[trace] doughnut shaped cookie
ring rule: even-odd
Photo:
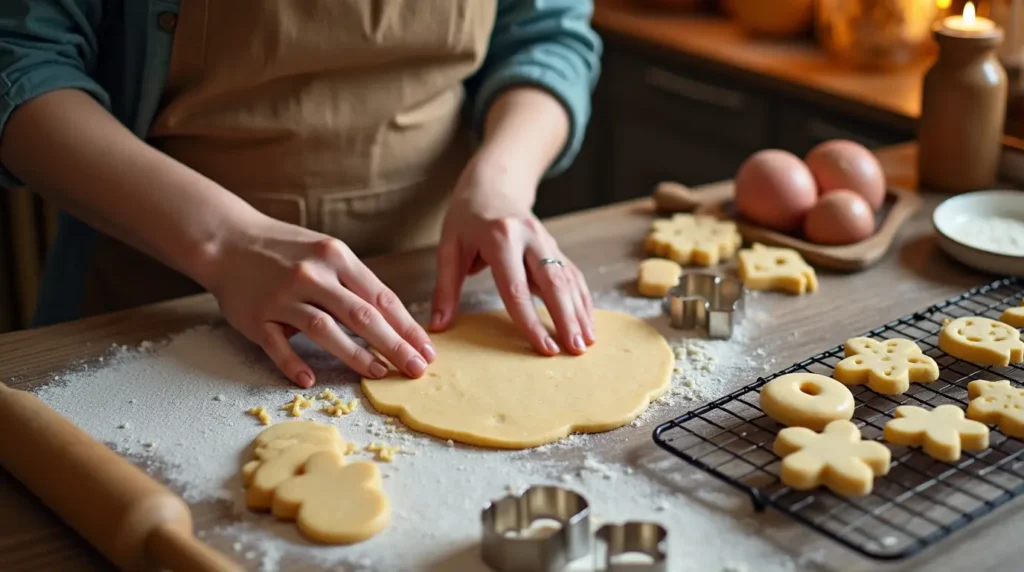
[[[822,431],[831,421],[851,419],[855,408],[854,396],[845,385],[829,377],[811,373],[792,373],[775,378],[766,384],[760,391],[760,406],[766,415],[783,425],[803,427],[816,431]]]
[[[872,491],[874,477],[888,474],[891,457],[889,449],[880,443],[862,440],[859,429],[851,421],[837,420],[828,424],[822,433],[816,433],[804,427],[789,427],[780,431],[774,443],[774,452],[783,459],[780,477],[783,483],[796,490],[809,490],[823,485],[837,494],[849,497],[865,496]]]
[[[922,383],[934,382],[939,376],[939,369],[934,359],[925,355],[913,341],[905,339],[892,339],[881,341],[865,337],[857,337],[847,341],[845,345],[845,358],[836,365],[833,376],[837,380],[847,385],[857,385],[866,384],[873,390],[881,394],[890,395],[902,394],[908,390],[911,382]]]
[[[962,450],[979,451],[989,447],[989,428],[979,421],[965,419],[964,411],[956,405],[946,404],[930,410],[915,406],[898,406],[893,414],[895,418],[887,423],[884,428],[885,440],[896,445],[913,446],[922,446],[925,453],[936,460],[951,462],[956,462],[961,458]]]
[[[968,384],[968,395],[970,400],[967,412],[967,417],[989,425],[998,425],[999,431],[1008,436],[1019,438],[1024,438],[1024,389],[1012,386],[1008,380],[993,381],[975,380]]]
[[[978,365],[999,366],[1005,367],[1012,363],[1024,362],[1024,343],[1020,338],[1020,332],[1008,324],[987,318],[975,316],[966,316],[951,321],[942,328],[939,337],[939,347],[949,355]]]

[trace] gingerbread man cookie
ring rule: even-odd
[[[1004,310],[1000,317],[1000,321],[1016,328],[1024,328],[1024,300],[1021,301],[1021,306],[1008,308],[1009,309]]]
[[[987,318],[974,316],[956,318],[944,326],[939,334],[939,347],[949,355],[978,365],[1003,366],[1024,361],[1024,344],[1021,340],[1019,331],[1005,323]]]
[[[884,395],[897,395],[908,391],[911,382],[920,383],[928,383],[936,381],[939,376],[939,369],[934,359],[923,354],[922,350],[913,341],[905,339],[890,339],[881,341],[865,337],[857,337],[846,341],[845,348],[845,358],[835,366],[833,378],[847,385],[857,385],[866,384],[873,390]]]
[[[954,404],[941,405],[930,411],[916,406],[898,406],[894,413],[895,418],[887,423],[884,428],[885,440],[896,445],[913,446],[923,446],[924,453],[937,460],[955,463],[960,459],[962,450],[979,451],[989,447],[989,428],[979,421],[965,419],[964,411]]]
[[[853,416],[855,405],[853,395],[847,387],[832,378],[818,374],[800,372],[780,376],[768,382],[761,390],[759,400],[761,408],[767,416],[784,425],[805,427],[817,431],[824,429],[831,422],[837,420],[848,420]]]
[[[818,283],[814,269],[806,263],[797,251],[787,248],[769,247],[756,242],[751,248],[740,250],[738,257],[738,266],[739,276],[748,290],[778,290],[798,295],[818,290]]]
[[[880,443],[862,440],[860,431],[851,421],[837,420],[828,424],[821,434],[803,427],[789,427],[780,431],[774,443],[774,452],[782,458],[781,481],[795,490],[810,490],[824,485],[837,494],[849,497],[863,496],[871,493],[874,478],[888,473],[891,457],[889,449]]]
[[[714,217],[705,215],[677,214],[670,219],[664,219],[655,221],[645,243],[646,250],[656,255],[668,258],[682,265],[714,266],[724,259],[731,258],[743,242],[734,222],[720,220]]]
[[[299,529],[307,538],[320,543],[345,544],[358,542],[374,536],[388,525],[390,518],[390,507],[382,488],[381,474],[373,462],[359,462],[346,465],[343,455],[337,451],[321,451],[309,457],[301,474],[290,477],[278,486],[273,497],[272,512],[275,517],[295,521]]]
[[[639,266],[638,290],[641,295],[651,297],[663,297],[667,295],[669,290],[679,284],[682,267],[674,261],[660,258],[653,258],[642,261]]]
[[[975,380],[968,383],[968,395],[970,399],[967,411],[967,417],[989,425],[998,425],[999,431],[1008,436],[1019,438],[1024,438],[1024,389],[1012,386],[1008,380],[993,381]]]

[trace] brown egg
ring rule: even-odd
[[[818,195],[813,176],[804,162],[792,153],[777,149],[766,149],[753,154],[741,165],[735,177],[735,197],[736,208],[743,217],[765,227],[785,232],[791,232],[799,229],[807,212],[814,206]]]
[[[834,190],[821,198],[807,214],[804,224],[804,236],[811,242],[826,245],[840,245],[856,243],[867,238],[873,234],[875,229],[874,213],[867,202],[858,194],[849,190]]]
[[[879,162],[872,152],[858,143],[847,140],[831,140],[820,144],[811,150],[804,158],[816,181],[819,191],[823,195],[838,190],[851,190],[862,196],[876,213],[884,201],[886,189],[885,175]]]

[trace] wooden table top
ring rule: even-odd
[[[893,248],[876,266],[857,274],[820,273],[820,292],[800,298],[777,295],[768,314],[782,332],[815,332],[792,340],[789,336],[766,336],[753,342],[776,355],[780,367],[837,344],[847,338],[991,280],[952,261],[940,251],[931,236],[930,213],[942,196],[925,196],[925,206],[907,224]],[[31,389],[46,383],[52,374],[67,368],[71,363],[96,359],[114,344],[133,344],[156,339],[218,316],[213,298],[204,295],[41,329],[17,332],[0,336],[0,379],[16,388]],[[641,244],[653,215],[652,202],[644,199],[569,215],[548,221],[565,252],[584,270],[593,290],[609,290],[634,281],[637,261],[643,256]],[[102,559],[6,473],[0,471],[0,571],[107,569]],[[970,530],[890,569],[849,554],[850,561],[841,565],[844,570],[1017,569],[1017,531],[1024,523],[1024,513],[1014,518],[1003,511],[971,526]],[[421,251],[376,258],[369,265],[408,302],[428,300],[433,282],[433,258],[430,252]],[[904,145],[879,152],[892,184],[913,188],[914,148]],[[466,287],[471,291],[493,288],[488,277],[474,277]],[[822,541],[817,534],[800,526],[800,536],[786,542]],[[197,509],[196,521],[199,528],[209,517]],[[637,442],[650,440],[646,432],[635,435]]]
[[[744,33],[736,24],[723,16],[693,11],[673,11],[645,8],[638,2],[627,0],[596,0],[593,23],[599,30],[642,41],[678,53],[747,72],[753,77],[776,81],[775,86],[781,89],[797,87],[796,94],[815,99],[832,99],[831,103],[848,108],[852,106],[869,115],[879,115],[893,125],[911,128],[920,114],[922,79],[934,58],[926,56],[904,68],[890,71],[864,71],[841,65],[810,39],[772,40],[754,37]]]

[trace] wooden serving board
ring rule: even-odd
[[[653,197],[659,210],[671,212],[691,212],[695,214],[707,214],[735,220],[739,231],[747,242],[791,248],[799,252],[812,265],[844,271],[857,271],[869,267],[881,259],[891,246],[902,224],[920,208],[922,200],[914,191],[893,187],[888,188],[883,206],[876,215],[876,232],[870,237],[862,241],[847,245],[819,245],[804,240],[801,236],[782,233],[743,220],[736,211],[734,204],[734,185],[731,180],[692,188],[673,182],[661,182],[654,190]]]

